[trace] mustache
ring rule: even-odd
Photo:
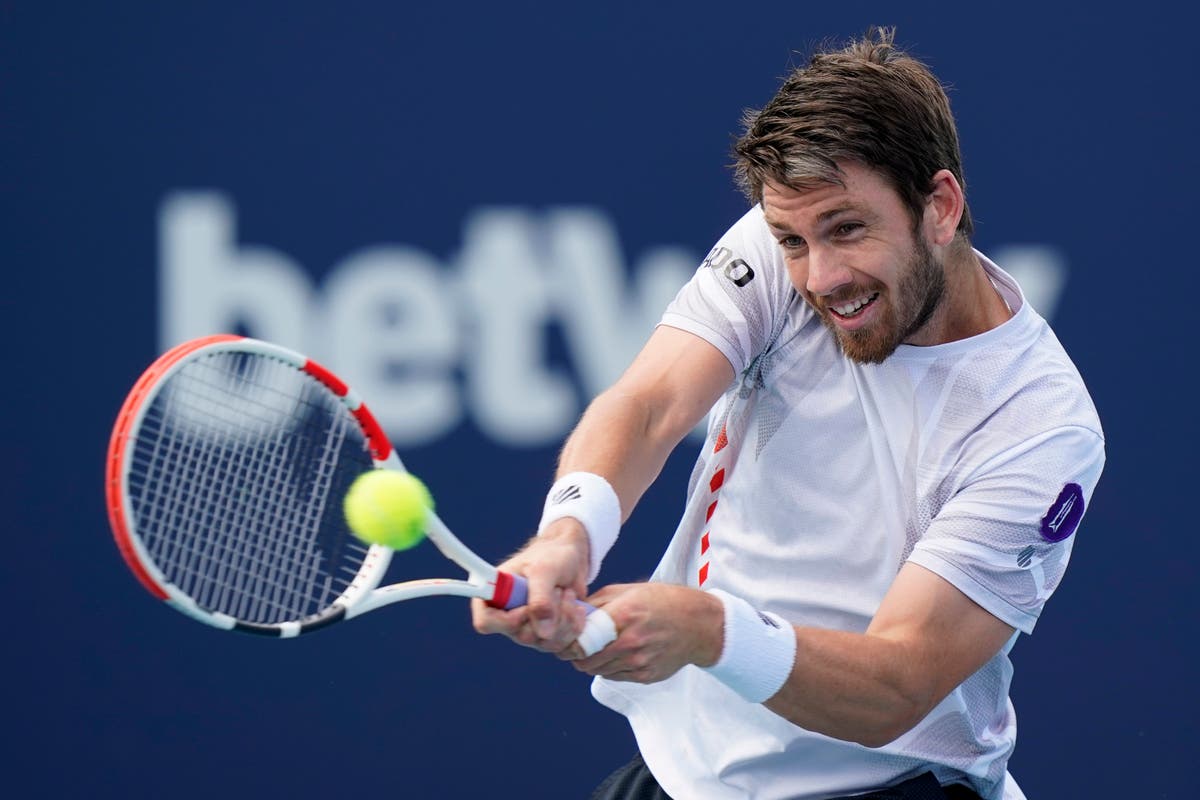
[[[836,294],[818,297],[806,292],[807,298],[812,306],[823,309],[838,305],[842,305],[855,300],[883,293],[883,286],[862,286],[856,285],[848,288],[839,289]]]

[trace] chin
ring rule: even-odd
[[[860,364],[881,364],[894,353],[898,346],[897,342],[884,342],[873,339],[869,341],[860,341],[856,339],[848,341],[839,335],[837,339],[842,352],[853,361]]]
[[[875,324],[868,330],[849,332],[842,330],[832,319],[828,310],[822,308],[818,311],[820,317],[833,336],[843,354],[851,360],[861,364],[880,364],[892,355],[900,344],[899,338],[894,335],[888,336],[880,331],[889,327],[885,324]]]

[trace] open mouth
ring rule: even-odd
[[[843,319],[851,319],[862,314],[864,310],[873,304],[879,298],[879,292],[872,293],[848,302],[834,305],[832,304],[827,306],[830,312]]]

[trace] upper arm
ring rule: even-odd
[[[1080,426],[1064,426],[1029,437],[971,471],[938,512],[915,545],[907,559],[941,575],[990,612],[1025,633],[1031,633],[1044,606],[1064,576],[1079,528],[1104,464],[1103,440],[1096,432]]]
[[[1094,430],[1069,425],[1030,438],[989,461],[942,507],[913,549],[880,606],[867,632],[901,645],[905,655],[903,681],[929,710],[997,653],[1018,629],[1030,633],[1043,605],[1062,577],[1077,528],[1103,465],[1103,441]]]
[[[923,707],[918,718],[923,716],[960,684],[997,654],[1016,630],[983,608],[941,576],[910,561],[902,567],[865,633],[891,641],[904,649],[905,680]]]

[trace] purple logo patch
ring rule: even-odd
[[[1040,531],[1041,535],[1046,541],[1054,543],[1064,540],[1074,533],[1082,517],[1084,510],[1084,500],[1081,486],[1074,483],[1068,483],[1064,487],[1058,497],[1041,520]]]

